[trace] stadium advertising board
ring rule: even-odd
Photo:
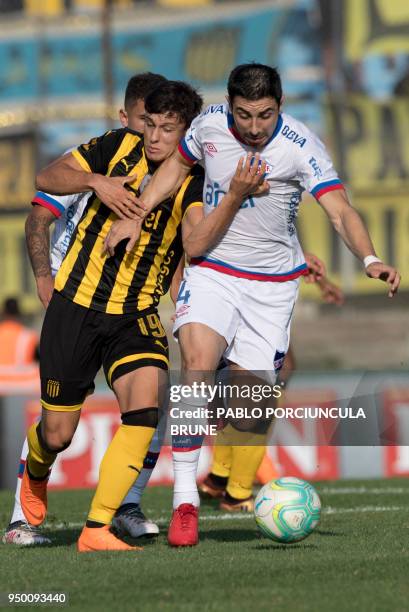
[[[84,488],[95,487],[98,481],[99,466],[105,451],[120,422],[118,405],[113,398],[97,395],[87,399],[78,428],[71,445],[55,462],[50,481],[50,487],[59,488]],[[321,425],[316,423],[314,431],[304,431],[301,424],[289,420],[285,423],[280,423],[277,429],[277,447],[270,450],[282,474],[290,473],[296,476],[311,480],[336,478],[340,477],[339,462],[339,451],[337,447],[323,446],[320,431]],[[150,482],[153,485],[171,484],[173,480],[173,472],[170,446],[164,446]],[[199,468],[198,478],[202,479],[208,472],[211,462],[211,445],[204,445]],[[30,400],[25,405],[27,427],[39,417],[39,402]],[[290,405],[304,405],[305,393],[297,392],[290,401]],[[310,404],[316,406],[323,405],[323,394],[319,392],[314,396],[309,395]],[[311,445],[311,435],[318,442]],[[329,399],[332,394],[325,394]]]
[[[114,399],[99,394],[88,399],[72,444],[58,459],[53,468],[50,486],[57,489],[92,488],[96,486],[101,459],[120,421],[118,406]],[[348,447],[322,444],[331,434],[332,422],[323,420],[318,423],[305,422],[288,419],[278,421],[271,440],[273,444],[268,451],[278,470],[279,475],[289,474],[309,480],[329,480],[343,477],[343,453],[348,453]],[[399,389],[385,389],[381,396],[385,444],[380,450],[380,477],[409,476],[409,390],[404,387]],[[286,406],[294,408],[298,406],[323,407],[330,405],[336,398],[337,392],[329,387],[325,392],[321,390],[300,389],[287,393]],[[149,484],[156,485],[170,484],[174,481],[170,446],[165,446],[162,450],[160,457]],[[211,464],[212,451],[210,445],[204,445],[198,472],[199,481],[206,475]],[[30,425],[39,415],[39,403],[30,399],[25,405],[26,425]],[[355,476],[360,477],[359,465],[355,467]]]
[[[390,439],[401,445],[397,446],[389,445],[384,448],[384,456],[385,476],[392,477],[396,477],[409,476],[409,445],[407,445],[409,437],[409,389],[386,390],[383,397],[384,405],[384,426],[388,433]]]

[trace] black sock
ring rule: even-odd
[[[210,479],[212,483],[219,488],[224,488],[227,486],[228,478],[226,477],[219,476],[212,473],[208,474],[209,481]]]
[[[105,524],[96,521],[88,520],[86,522],[86,527],[91,528],[101,528],[105,526]]]

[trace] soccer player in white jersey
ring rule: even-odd
[[[46,309],[51,298],[54,286],[54,278],[64,258],[74,231],[82,215],[90,193],[57,196],[38,191],[32,200],[33,208],[27,219],[26,226],[26,237],[31,262],[36,282],[39,299]],[[157,429],[145,459],[144,466],[139,477],[129,492],[113,521],[113,525],[120,532],[135,538],[146,536],[156,536],[159,532],[158,526],[145,517],[140,507],[141,497],[158,459],[164,432],[162,423]],[[129,79],[125,93],[124,106],[119,112],[119,119],[122,126],[138,132],[144,132],[144,99],[154,88],[166,81],[165,77],[152,73],[143,73],[134,76]],[[21,479],[28,451],[27,441],[25,439],[21,454],[15,496],[15,501],[11,519],[3,539],[4,543],[22,545],[47,544],[51,541],[36,527],[29,524],[22,510],[20,500]],[[50,242],[49,227],[54,224]],[[121,210],[116,210],[117,214],[121,216]]]
[[[140,202],[143,217],[182,183],[192,164],[200,161],[205,167],[205,214],[223,209],[218,205],[243,155],[250,154],[265,162],[268,193],[255,193],[233,212],[220,211],[226,222],[225,232],[215,231],[213,245],[202,257],[200,241],[184,245],[192,264],[184,272],[174,330],[178,336],[183,360],[184,380],[199,382],[208,379],[223,354],[238,369],[268,372],[271,383],[282,364],[289,342],[289,330],[300,277],[307,269],[296,233],[295,222],[302,192],[307,189],[317,200],[348,247],[362,262],[367,276],[386,281],[390,298],[396,293],[401,278],[397,270],[385,264],[377,257],[366,227],[358,213],[350,204],[345,190],[322,143],[305,125],[281,111],[282,89],[279,73],[270,66],[254,63],[237,66],[229,76],[227,104],[210,105],[192,124],[176,153],[163,164],[153,177]],[[196,476],[200,448],[197,439],[191,449],[173,453],[175,478],[174,493],[174,511],[168,534],[169,543],[176,546],[193,545],[198,542],[198,498]],[[113,248],[122,239],[129,237],[128,250],[139,236],[140,221],[117,221],[107,240],[107,248]],[[204,396],[179,402],[178,410],[190,410],[207,406],[208,398]]]

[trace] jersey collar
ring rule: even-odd
[[[227,117],[228,129],[237,140],[246,146],[250,146],[241,138],[234,125],[234,119],[232,113],[228,110]],[[265,148],[280,132],[282,127],[283,121],[282,116],[280,112],[278,119],[274,132],[266,143],[263,148]]]
[[[123,128],[128,132],[131,133],[131,134],[139,136],[142,140],[143,138],[143,132],[140,132],[132,129],[128,127],[125,127],[127,128]]]

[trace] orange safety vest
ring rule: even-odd
[[[38,365],[34,360],[36,348],[38,344],[38,338],[37,334],[20,323],[12,320],[7,320],[0,323],[0,394],[17,393],[37,392],[39,388],[39,369]]]

